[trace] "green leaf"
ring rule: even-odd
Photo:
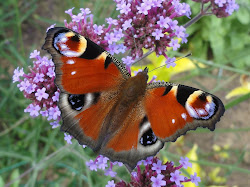
[[[19,171],[18,169],[15,169],[12,173],[10,177],[10,180],[13,181],[14,181],[11,186],[12,187],[18,187],[20,182],[20,179],[16,180],[19,176],[20,176]]]
[[[238,19],[241,23],[247,25],[245,24],[249,24],[250,20],[250,14],[248,9],[244,7],[241,7],[237,13],[236,15]]]
[[[0,175],[0,187],[4,186],[5,184],[3,179]]]

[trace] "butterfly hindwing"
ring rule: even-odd
[[[189,130],[193,130],[199,127],[209,128],[211,130],[215,130],[215,123],[219,121],[225,110],[223,105],[219,98],[213,95],[198,89],[182,85],[178,85],[164,82],[156,82],[148,85],[147,93],[145,97],[145,109],[152,127],[152,129],[156,136],[163,141],[174,141],[181,135],[185,134]]]

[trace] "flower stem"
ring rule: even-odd
[[[211,8],[211,3],[204,11],[202,6],[200,13],[197,15],[184,25],[184,28],[187,28],[188,27],[199,20],[200,18],[206,15],[207,15],[207,11]]]

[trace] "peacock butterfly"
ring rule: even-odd
[[[60,107],[63,123],[60,130],[70,133],[80,143],[88,146],[98,153],[106,156],[113,161],[119,161],[125,163],[128,168],[132,169],[136,166],[137,162],[149,156],[155,155],[164,146],[164,142],[174,141],[189,130],[194,130],[198,127],[208,128],[213,131],[216,123],[224,113],[224,105],[218,97],[201,90],[183,85],[179,85],[167,82],[157,82],[147,83],[148,79],[148,67],[133,77],[132,77],[123,64],[99,46],[90,40],[69,29],[60,27],[49,29],[43,48],[51,54],[55,65],[56,79],[55,81],[60,90],[60,97],[58,105]]]

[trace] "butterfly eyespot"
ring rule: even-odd
[[[91,106],[92,105],[97,103],[100,97],[100,93],[96,92],[95,93],[79,94],[80,95],[70,94],[68,97],[68,101],[72,109],[78,111],[83,110],[81,109],[85,110]]]
[[[85,103],[85,94],[80,95],[76,95],[70,94],[68,97],[68,101],[70,105],[73,110],[79,111],[84,107]]]
[[[72,41],[79,42],[80,40],[78,36],[76,35],[75,35],[70,38]]]
[[[139,141],[141,145],[146,146],[152,145],[156,143],[158,139],[155,135],[151,128],[149,129],[145,132],[143,134],[140,139],[140,141]]]

